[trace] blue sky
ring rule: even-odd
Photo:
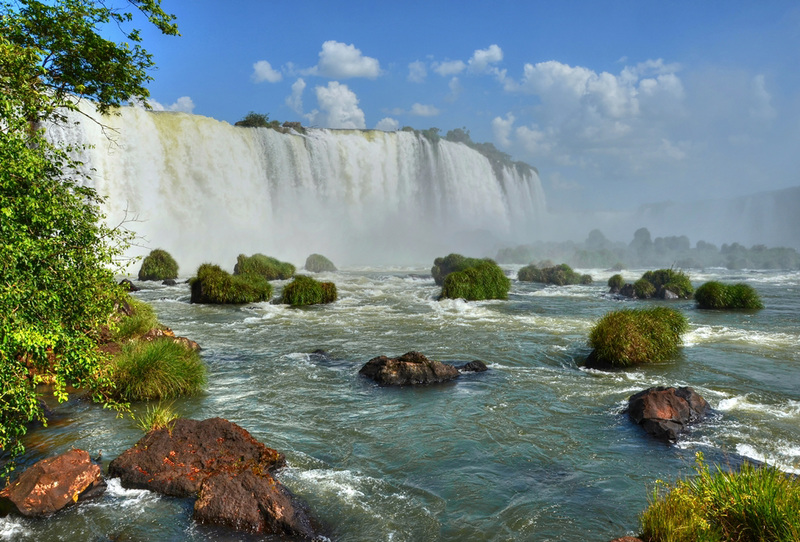
[[[800,8],[799,2],[513,1],[254,1],[162,0],[166,11],[176,14],[182,37],[164,37],[146,28],[143,41],[158,66],[150,88],[154,107],[191,112],[233,123],[251,110],[317,127],[395,129],[403,126],[448,129],[467,127],[474,141],[486,141],[539,169],[548,203],[554,209],[628,209],[643,203],[734,196],[800,185]]]

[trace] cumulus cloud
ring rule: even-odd
[[[440,110],[431,105],[425,105],[418,103],[414,103],[411,108],[412,109],[408,112],[412,115],[426,117],[436,116],[440,114]]]
[[[505,119],[500,117],[495,117],[492,121],[492,126],[494,137],[498,144],[505,148],[509,147],[512,143],[510,137],[515,118],[511,113],[508,113]]]
[[[179,97],[173,104],[165,105],[149,98],[148,103],[153,111],[168,111],[179,112],[192,113],[195,107],[192,99],[187,96]],[[141,104],[133,104],[137,106]]]
[[[298,78],[292,85],[291,89],[292,91],[290,95],[286,98],[285,102],[288,107],[298,114],[303,114],[303,108],[302,95],[306,86],[305,82],[302,78]]]
[[[375,58],[364,56],[361,51],[352,44],[341,43],[333,40],[329,40],[323,43],[321,52],[319,54],[319,61],[317,66],[308,70],[309,74],[338,79],[355,78],[363,78],[374,79],[381,75],[380,62]]]
[[[445,77],[458,74],[464,71],[467,66],[463,61],[459,60],[454,61],[434,62],[432,66],[433,71],[442,76]]]
[[[315,110],[306,116],[311,124],[329,128],[350,129],[366,129],[365,114],[358,106],[359,101],[355,93],[350,90],[347,86],[336,81],[331,81],[326,87],[320,86],[314,87],[320,110]]]
[[[376,124],[375,129],[379,130],[388,131],[395,131],[399,129],[399,123],[396,119],[389,117],[385,117]]]
[[[420,61],[416,61],[409,64],[409,73],[407,79],[412,82],[420,83],[424,82],[427,76],[427,68],[424,62]]]
[[[776,116],[776,112],[771,103],[772,98],[766,87],[766,82],[763,74],[759,74],[754,77],[751,84],[752,94],[751,105],[749,112],[752,118],[764,120],[772,119]]]
[[[491,44],[488,49],[476,50],[468,62],[468,70],[472,73],[485,73],[490,70],[492,64],[495,64],[503,60],[503,53],[500,47],[495,44]]]
[[[265,60],[260,60],[253,64],[253,72],[251,76],[252,80],[257,83],[265,81],[272,83],[280,82],[283,78],[281,73],[273,69],[270,63]]]

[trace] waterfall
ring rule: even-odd
[[[103,117],[99,123],[84,119],[78,124],[50,128],[50,137],[65,144],[92,145],[82,155],[95,189],[107,199],[105,210],[109,223],[117,223],[126,215],[137,220],[127,223],[147,249],[162,248],[175,255],[184,276],[205,261],[231,268],[238,254],[261,252],[301,265],[309,253],[320,252],[341,263],[419,262],[450,251],[489,250],[479,244],[489,238],[507,245],[531,236],[544,214],[544,197],[537,173],[512,166],[494,169],[486,157],[463,144],[441,140],[435,144],[413,132],[308,129],[305,133],[282,133],[272,129],[238,127],[203,116],[169,112],[151,112],[127,106],[117,115]]]

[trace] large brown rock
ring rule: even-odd
[[[706,401],[690,387],[653,387],[631,396],[628,403],[627,411],[630,418],[635,423],[642,426],[646,431],[655,437],[671,441],[677,440],[679,434],[686,430],[687,426],[702,419],[711,408]]]
[[[0,514],[16,513],[28,516],[44,516],[52,514],[71,504],[102,494],[106,487],[100,467],[91,461],[89,454],[83,450],[74,449],[60,455],[39,461],[24,471],[18,479],[0,492]]]
[[[409,352],[396,358],[389,358],[385,356],[381,356],[371,359],[360,369],[359,374],[370,378],[382,385],[393,385],[397,386],[412,385],[422,385],[448,381],[456,378],[461,374],[454,366],[437,361],[430,360],[418,352]]]

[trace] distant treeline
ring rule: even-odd
[[[686,268],[724,267],[730,269],[800,269],[800,254],[793,248],[756,245],[748,248],[738,243],[724,244],[720,247],[701,240],[693,248],[687,236],[652,237],[647,228],[640,228],[635,232],[631,243],[612,242],[598,229],[592,230],[584,242],[539,242],[499,250],[496,259],[499,263],[520,264],[526,265],[547,260],[580,268],[617,268],[671,267]]]

